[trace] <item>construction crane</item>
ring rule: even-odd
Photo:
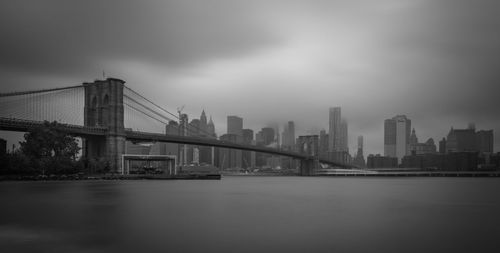
[[[179,115],[179,120],[181,118],[181,114],[183,109],[184,109],[185,105],[180,106],[182,107],[177,107],[177,111]]]

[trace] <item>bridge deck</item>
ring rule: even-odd
[[[169,135],[125,130],[125,136],[127,140],[141,142],[141,141],[150,142],[165,142],[182,144],[217,147],[259,152],[289,157],[302,160],[307,159],[313,159],[313,157],[295,152],[265,147],[243,144],[236,143],[214,139],[205,138],[199,137],[187,136]],[[44,122],[0,117],[0,130],[15,131],[25,132],[35,127],[43,126]],[[106,136],[108,129],[104,127],[93,127],[65,124],[60,124],[59,128],[61,131],[80,136]],[[323,159],[320,159],[319,162],[340,167],[354,167],[351,165],[338,163],[336,162]]]
[[[26,132],[33,128],[42,126],[45,123],[41,121],[37,121],[18,119],[0,117],[0,130],[13,131]],[[94,135],[105,136],[107,132],[107,128],[103,127],[90,127],[77,125],[65,124],[59,123],[59,130],[72,134],[84,136],[89,135]]]
[[[301,159],[314,159],[311,157],[300,153],[265,147],[223,141],[214,139],[186,136],[170,135],[149,133],[134,131],[125,131],[127,140],[138,141],[161,142],[206,146],[209,146],[242,150],[259,152]],[[340,167],[349,168],[354,167],[351,165],[338,163],[324,159],[320,159],[319,162]]]

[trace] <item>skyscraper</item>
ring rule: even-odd
[[[340,143],[341,121],[341,108],[339,107],[331,107],[329,110],[329,132],[328,151],[330,152],[334,152],[339,151]]]
[[[213,157],[213,147],[203,146],[198,146],[195,148],[193,148],[193,163],[206,164],[214,164]],[[210,117],[210,122],[207,122],[206,112],[203,109],[198,122],[198,136],[206,138],[215,138],[215,132],[213,122]],[[196,159],[196,153],[194,152],[198,152],[198,159]],[[193,123],[194,120],[190,122]]]
[[[294,122],[292,121],[287,121],[289,122],[285,125],[284,130],[282,136],[282,147],[287,150],[293,150],[295,147],[295,129]]]
[[[227,148],[219,148],[219,157],[218,161],[219,163],[218,165],[220,169],[224,170],[230,168],[241,168],[242,166],[242,151],[240,150],[231,149]],[[230,142],[237,143],[241,143],[243,138],[241,135],[229,134],[225,134],[219,137],[220,140]]]
[[[210,115],[210,119],[207,125],[207,132],[210,136],[210,138],[217,138],[217,135],[215,131],[215,126],[211,116]],[[215,153],[216,153],[216,149],[214,147],[210,147],[211,155],[211,164],[214,165],[216,164],[216,160],[218,160],[218,158]]]
[[[188,136],[188,115],[186,114],[181,114],[179,120],[180,122],[178,130],[179,130],[179,135],[182,136]],[[183,165],[187,164],[187,160],[188,146],[185,144],[181,144],[183,145],[179,145],[179,165]]]
[[[364,157],[363,144],[363,136],[358,136],[358,147],[356,155],[353,162],[354,164],[355,165],[361,168],[364,168],[366,165]]]
[[[207,125],[207,131],[211,136],[212,137],[216,137],[215,128],[213,121],[211,116],[210,115],[210,119]]]
[[[203,109],[200,117],[200,127],[202,132],[205,132],[207,127],[207,118],[204,110]]]
[[[266,127],[261,129],[261,135],[263,143],[263,144],[267,146],[268,145],[272,144],[275,140],[275,132],[273,128],[269,127]]]
[[[275,143],[275,132],[274,128],[270,127],[265,127],[260,130],[255,136],[256,140],[256,145],[261,146],[273,146]],[[256,166],[265,166],[267,163],[268,158],[272,156],[270,154],[262,153],[256,153]]]
[[[243,122],[243,118],[236,116],[227,116],[227,134],[231,134],[235,135],[242,136]]]
[[[165,131],[167,135],[178,135],[180,134],[178,122],[174,121],[168,121],[170,122],[166,125],[166,129]],[[165,147],[165,153],[168,155],[173,155],[178,156],[179,152],[179,144],[171,143],[164,143]],[[179,163],[179,161],[176,162]]]
[[[348,125],[346,120],[344,119],[341,120],[340,129],[340,139],[339,141],[340,145],[338,149],[338,151],[347,152],[349,152],[348,145]]]
[[[363,136],[358,136],[358,156],[360,153],[362,157],[363,155],[363,151],[364,153],[363,148]]]
[[[251,151],[242,151],[242,166],[243,168],[247,168],[254,167],[255,165],[255,152]],[[243,139],[243,143],[250,145],[253,143],[254,135],[254,133],[252,129],[243,129],[242,132]]]
[[[319,156],[322,158],[327,158],[328,156],[328,145],[329,133],[328,135],[324,129],[320,131],[319,140]]]
[[[409,148],[411,125],[411,120],[404,115],[398,115],[390,119],[385,120],[384,125],[384,155],[390,157],[397,157],[399,161],[405,156],[409,154]]]

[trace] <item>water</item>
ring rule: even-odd
[[[341,178],[265,177],[226,177],[219,181],[106,181],[43,182],[0,182],[0,252],[500,252],[500,180],[496,178]]]

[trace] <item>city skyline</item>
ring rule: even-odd
[[[479,129],[491,129],[500,133],[499,103],[497,98],[499,77],[496,69],[500,47],[498,3],[483,1],[460,1],[449,4],[445,1],[386,1],[339,2],[221,1],[187,3],[183,1],[167,1],[160,3],[126,1],[99,3],[90,1],[61,4],[55,1],[2,3],[1,28],[5,35],[1,42],[0,77],[3,92],[65,86],[106,76],[123,78],[131,88],[140,88],[145,96],[172,110],[186,104],[184,112],[193,117],[203,109],[210,110],[218,133],[223,133],[226,115],[239,115],[245,119],[246,127],[256,131],[265,126],[282,125],[288,121],[294,121],[296,135],[315,134],[328,127],[328,107],[340,106],[349,124],[349,150],[354,153],[357,135],[364,135],[364,154],[383,154],[383,120],[398,114],[407,114],[422,139],[432,138],[436,141],[447,135],[450,127],[465,128],[469,122],[475,122]],[[500,135],[496,134],[494,152],[500,150]]]
[[[61,0],[17,0],[0,2],[0,218],[0,252],[184,252],[289,252],[498,252],[500,232],[500,98],[500,0]]]

